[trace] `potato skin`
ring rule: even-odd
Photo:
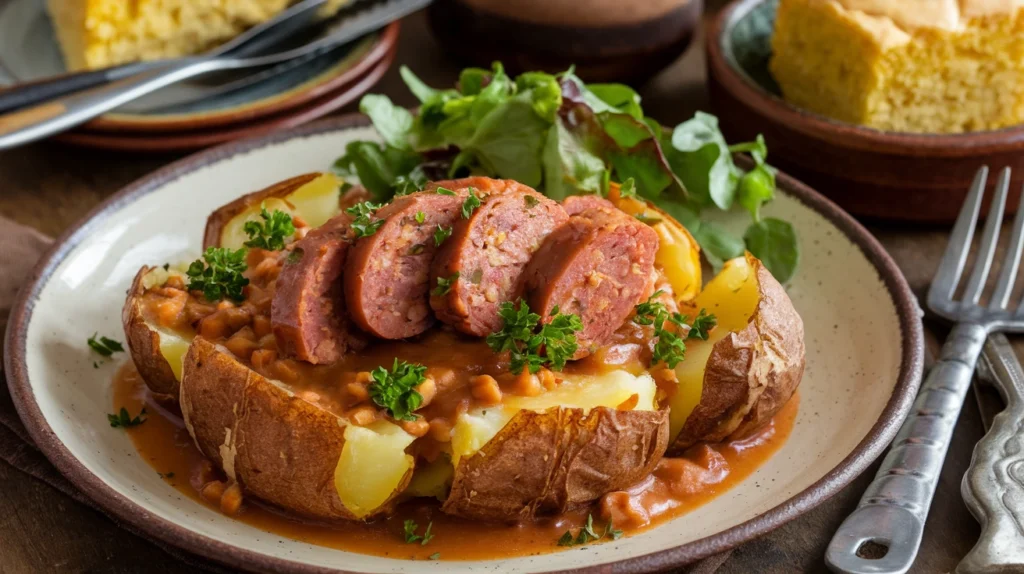
[[[185,423],[198,448],[232,479],[238,481],[245,491],[263,500],[305,516],[322,519],[356,519],[342,504],[335,487],[334,473],[344,444],[345,425],[338,417],[285,391],[203,338],[196,337],[186,356],[179,403]],[[374,514],[390,511],[393,497]],[[410,471],[396,491],[404,490],[411,475]]]
[[[748,435],[768,422],[791,397],[800,383],[805,366],[803,322],[783,288],[760,261],[747,254],[758,284],[759,301],[745,329],[732,333],[716,343],[708,359],[701,399],[668,452],[677,453],[699,441],[714,442]]]
[[[142,313],[140,299],[145,291],[142,279],[155,268],[143,266],[136,275],[128,291],[127,298],[122,309],[122,323],[131,356],[140,374],[152,392],[177,398],[179,393],[179,383],[167,361],[160,350],[160,334],[146,323]]]
[[[323,175],[319,172],[314,172],[293,177],[274,184],[262,190],[250,193],[222,206],[209,215],[205,228],[203,242],[203,249],[219,246],[223,227],[236,216],[253,206],[258,205],[263,201],[272,197],[283,198],[289,195],[304,185]]]
[[[449,496],[442,508],[444,512],[472,519],[498,521],[527,521],[536,517],[554,515],[595,500],[606,493],[631,486],[652,472],[666,450],[669,436],[668,411],[623,411],[599,406],[588,413],[576,408],[554,408],[543,412],[521,411],[477,453],[459,462]]]

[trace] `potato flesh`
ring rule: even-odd
[[[352,425],[347,427],[344,434],[345,442],[335,472],[335,485],[339,498],[347,509],[357,518],[363,518],[378,509],[390,498],[414,464],[414,459],[404,451],[416,439],[394,423],[382,420],[365,427]]]
[[[670,437],[676,437],[682,429],[687,419],[700,402],[704,385],[705,370],[715,343],[727,337],[731,333],[745,329],[756,309],[760,296],[756,278],[749,263],[744,256],[726,262],[722,270],[708,284],[695,299],[695,306],[717,316],[717,326],[706,341],[694,340],[688,341],[686,357],[675,369],[679,381],[677,390],[670,403]]]
[[[416,470],[408,486],[403,493],[406,497],[432,497],[442,501],[446,500],[454,475],[454,469],[448,457],[442,455],[432,463],[417,466]]]
[[[637,395],[639,400],[633,410],[655,411],[656,385],[652,377],[646,373],[636,376],[622,370],[594,376],[569,376],[554,389],[534,397],[505,396],[501,405],[494,407],[479,407],[460,416],[454,426],[452,440],[452,463],[457,466],[461,457],[473,455],[489,441],[521,410],[530,410],[540,412],[556,407],[591,409],[597,407],[615,408]]]
[[[263,221],[260,217],[261,205],[271,212],[279,210],[300,218],[312,228],[318,227],[340,212],[339,201],[339,192],[341,180],[332,174],[323,174],[300,187],[284,198],[268,198],[260,204],[254,205],[238,214],[225,224],[221,232],[220,246],[232,249],[241,248],[248,239],[243,227],[247,221]]]
[[[147,326],[159,335],[159,350],[171,369],[176,379],[181,382],[184,360],[190,344],[190,340],[178,334],[156,325],[147,322]],[[173,276],[184,277],[184,273],[179,270],[180,264],[166,270],[161,267],[154,268],[145,275],[141,285],[146,289],[162,286]]]

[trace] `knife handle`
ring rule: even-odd
[[[971,464],[963,479],[961,491],[968,508],[982,526],[981,538],[958,566],[956,572],[960,574],[977,574],[1000,573],[1024,570],[1024,371],[1006,337],[1001,334],[992,334],[985,345],[983,359],[990,371],[992,380],[1008,407],[996,416],[990,429],[974,449]]]
[[[128,64],[99,70],[80,72],[74,72],[0,88],[0,114],[37,104],[76,92],[108,83],[156,67],[154,62]]]
[[[959,413],[971,382],[977,360],[986,338],[986,329],[977,324],[961,323],[954,326],[942,349],[940,357],[930,370],[910,413],[897,434],[876,476],[864,493],[858,506],[837,530],[826,552],[826,562],[833,571],[851,574],[903,574],[912,566],[923,538],[925,522]]]

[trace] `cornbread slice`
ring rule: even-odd
[[[770,68],[786,99],[795,105],[839,120],[888,131],[927,133],[950,133],[996,129],[1024,122],[1024,0],[779,0]]]
[[[136,61],[178,57],[202,52],[228,40],[252,26],[272,18],[296,0],[48,0],[48,7],[68,70],[94,69]],[[326,11],[335,11],[349,0],[330,0]]]

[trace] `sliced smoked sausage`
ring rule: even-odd
[[[553,308],[557,306],[560,313],[571,313],[580,316],[584,329],[577,334],[579,348],[573,359],[583,358],[607,341],[630,315],[636,305],[651,294],[654,280],[654,259],[659,245],[657,234],[648,226],[614,208],[597,206],[586,209],[571,217],[568,222],[549,236],[529,264],[525,273],[525,297],[532,311],[541,315],[543,321],[549,320]]]
[[[562,201],[562,205],[569,216],[575,215],[585,210],[593,208],[606,209],[615,209],[614,204],[600,196],[595,194],[588,195],[575,195],[567,197]]]
[[[510,180],[496,180],[485,177],[437,183],[451,189],[465,190],[480,198],[480,206],[470,213],[461,214],[454,225],[452,234],[438,250],[431,268],[431,306],[439,319],[465,333],[476,336],[485,336],[501,328],[502,324],[498,311],[501,303],[518,299],[522,288],[521,278],[523,270],[546,236],[566,222],[568,217],[561,206],[529,187]]]
[[[373,219],[385,221],[374,234],[357,239],[350,250],[345,268],[344,287],[347,306],[353,322],[366,332],[385,339],[401,339],[419,335],[435,322],[429,304],[429,286],[430,266],[437,248],[435,237],[438,228],[449,229],[460,214],[466,194],[444,195],[431,191],[422,191],[398,198],[376,212]]]
[[[342,289],[341,274],[351,242],[351,216],[343,213],[333,218],[320,227],[311,231],[293,246],[277,279],[271,310],[271,322],[279,350],[282,354],[315,364],[333,363],[350,349],[361,349],[366,342],[363,336],[355,330],[347,316]]]

